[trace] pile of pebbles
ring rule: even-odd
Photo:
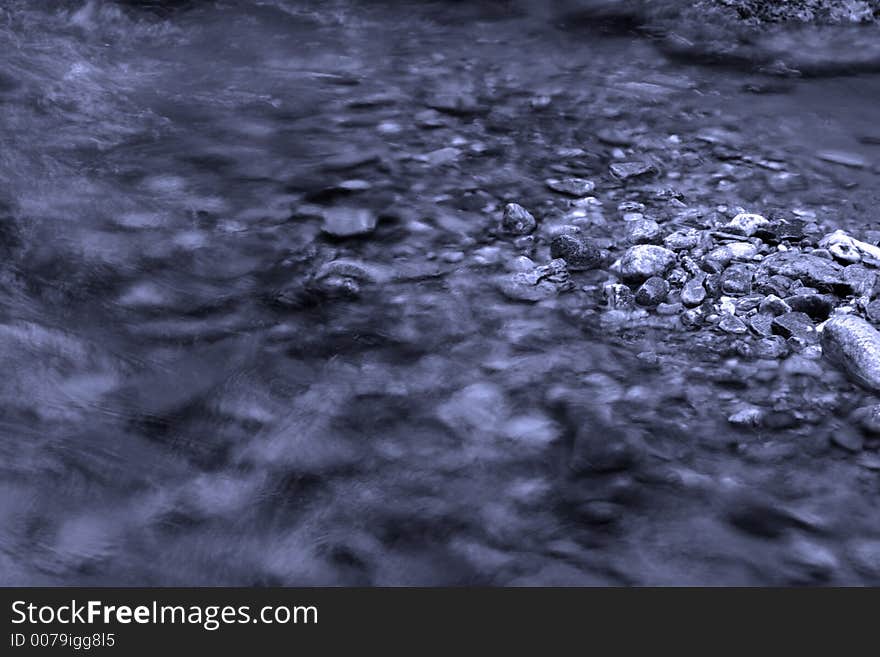
[[[551,263],[505,277],[498,287],[508,298],[524,301],[541,301],[574,288],[568,271],[605,270],[612,276],[602,285],[602,311],[608,320],[624,326],[637,324],[656,314],[671,320],[670,327],[685,331],[710,331],[733,338],[741,356],[776,360],[797,352],[808,358],[827,357],[865,388],[880,392],[880,334],[873,325],[880,320],[880,303],[877,272],[880,268],[880,248],[838,230],[824,236],[817,224],[795,218],[770,220],[759,214],[741,211],[699,227],[680,227],[666,231],[654,220],[642,217],[626,222],[626,247],[616,260],[595,241],[577,232],[557,234],[550,242]],[[500,228],[509,234],[520,235],[532,232],[538,223],[524,207],[510,203],[505,209]]]

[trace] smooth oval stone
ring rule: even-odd
[[[705,278],[705,274],[702,277],[694,278],[686,282],[681,291],[681,300],[684,305],[688,307],[695,307],[700,305],[706,298],[706,291],[703,285]]]
[[[832,362],[838,365],[856,382],[869,389],[880,392],[880,333],[869,323],[863,319],[853,315],[837,315],[825,322],[822,332],[821,341],[824,355]]]
[[[588,270],[601,266],[602,258],[600,250],[584,239],[572,234],[563,234],[555,237],[550,244],[551,257],[555,259],[562,258],[570,270]]]

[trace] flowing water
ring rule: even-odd
[[[475,10],[469,2],[255,2],[128,3],[7,0],[0,11],[0,582],[10,585],[705,584],[880,583],[880,458],[870,437],[861,452],[836,448],[829,438],[853,430],[847,413],[872,399],[824,362],[796,356],[771,362],[741,357],[718,335],[686,332],[669,318],[610,324],[601,310],[604,271],[575,274],[576,291],[533,305],[501,296],[494,281],[523,255],[547,262],[546,240],[517,242],[496,231],[502,206],[513,200],[533,210],[545,228],[564,222],[568,202],[545,186],[544,179],[578,174],[596,181],[595,197],[578,217],[614,253],[623,230],[617,204],[637,200],[662,221],[723,206],[798,213],[869,238],[877,228],[880,79],[869,75],[802,79],[668,61],[650,38],[578,24],[567,29],[544,13]],[[341,240],[320,231],[326,209],[378,218],[375,231]],[[609,162],[634,156],[651,160],[662,174],[648,182],[620,182],[607,173]],[[776,424],[759,429],[734,428],[726,419],[745,402],[767,409]]]

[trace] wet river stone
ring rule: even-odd
[[[537,267],[530,271],[514,273],[499,280],[498,285],[499,290],[508,298],[519,301],[536,302],[552,298],[563,292],[570,290],[573,286],[571,282],[565,260],[555,259],[546,265]]]
[[[650,162],[640,161],[617,162],[610,166],[610,170],[613,175],[621,180],[625,180],[653,173],[656,171],[654,167]]]
[[[694,248],[700,243],[700,233],[693,229],[682,229],[669,234],[663,240],[664,246],[669,249],[676,251],[689,250]]]
[[[635,295],[635,299],[638,304],[642,306],[656,306],[666,299],[669,292],[670,287],[668,282],[659,276],[653,276],[647,280],[640,286]]]
[[[579,271],[593,269],[599,267],[602,261],[601,252],[594,245],[583,238],[573,234],[563,234],[555,237],[550,243],[551,257],[564,259],[570,270]]]
[[[824,355],[832,362],[839,366],[854,380],[863,386],[876,392],[880,392],[880,333],[870,323],[856,316],[850,315],[836,315],[824,323],[821,339]]]
[[[843,269],[838,263],[810,254],[787,251],[777,253],[767,257],[762,262],[762,269],[772,275],[781,275],[791,279],[801,280],[805,284],[826,290],[833,290],[842,287],[848,287],[843,280]]]
[[[619,262],[618,268],[621,278],[628,282],[642,282],[654,276],[663,276],[672,266],[676,259],[675,253],[663,247],[652,245],[638,245],[627,250]]]
[[[758,250],[756,246],[748,242],[735,242],[715,248],[707,254],[703,260],[705,268],[713,273],[719,273],[733,261],[751,260],[757,254]]]
[[[752,271],[749,266],[742,264],[737,264],[729,267],[725,270],[721,278],[721,287],[723,292],[727,294],[747,294],[751,291]]]
[[[769,221],[761,215],[748,213],[740,213],[733,218],[725,227],[727,231],[748,237],[752,236],[760,229],[768,225]]]
[[[603,295],[610,310],[632,310],[635,303],[635,298],[633,292],[628,286],[618,283],[608,283],[603,288]]]
[[[578,178],[565,178],[563,179],[549,179],[545,182],[549,188],[553,190],[570,196],[579,197],[585,196],[591,193],[595,190],[595,185],[592,181]]]
[[[872,322],[876,323],[880,323],[880,298],[869,303],[865,309],[866,317]]]
[[[843,279],[855,295],[869,297],[872,295],[876,282],[876,273],[861,265],[857,264],[853,264],[843,268]]]
[[[792,308],[784,300],[773,294],[770,294],[764,298],[759,305],[759,312],[763,314],[767,314],[775,317],[792,311]]]
[[[528,234],[534,231],[537,225],[536,220],[532,214],[522,206],[516,203],[508,203],[504,209],[502,219],[502,228],[507,232],[516,235],[523,235]]]
[[[660,225],[655,221],[651,219],[639,219],[627,223],[626,232],[626,238],[629,243],[635,245],[652,243],[658,240],[661,230]]]
[[[739,318],[732,314],[725,314],[721,319],[718,326],[722,331],[733,334],[745,334],[748,330],[746,324]]]
[[[804,313],[794,311],[778,316],[772,320],[772,327],[774,333],[786,338],[797,338],[807,343],[813,343],[818,342],[818,336],[814,325],[809,316]]]
[[[707,294],[703,283],[706,277],[702,275],[689,280],[684,285],[681,292],[681,300],[682,304],[688,307],[695,307],[700,305],[706,298]]]

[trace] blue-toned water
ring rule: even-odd
[[[543,181],[574,174],[595,181],[594,199],[576,218],[614,254],[622,238],[621,202],[641,202],[662,221],[739,206],[758,212],[791,211],[869,237],[877,229],[880,79],[873,77],[785,77],[671,60],[645,35],[586,22],[566,26],[555,11],[478,10],[468,3],[250,2],[133,3],[6,0],[0,9],[0,582],[9,585],[108,584],[120,585],[689,584],[880,583],[880,444],[868,435],[854,452],[834,444],[835,434],[855,430],[849,411],[873,400],[821,359],[756,360],[735,354],[721,335],[685,331],[670,318],[608,324],[601,293],[607,270],[573,273],[574,291],[533,305],[500,295],[495,280],[518,267],[517,256],[549,261],[546,233],[524,243],[498,234],[502,206],[514,200],[533,210],[547,231],[572,208]],[[609,162],[648,158],[660,171],[650,183],[622,183],[608,172]],[[364,237],[334,237],[321,232],[327,210],[376,224]],[[745,404],[761,408],[778,421],[746,430],[727,422]]]

